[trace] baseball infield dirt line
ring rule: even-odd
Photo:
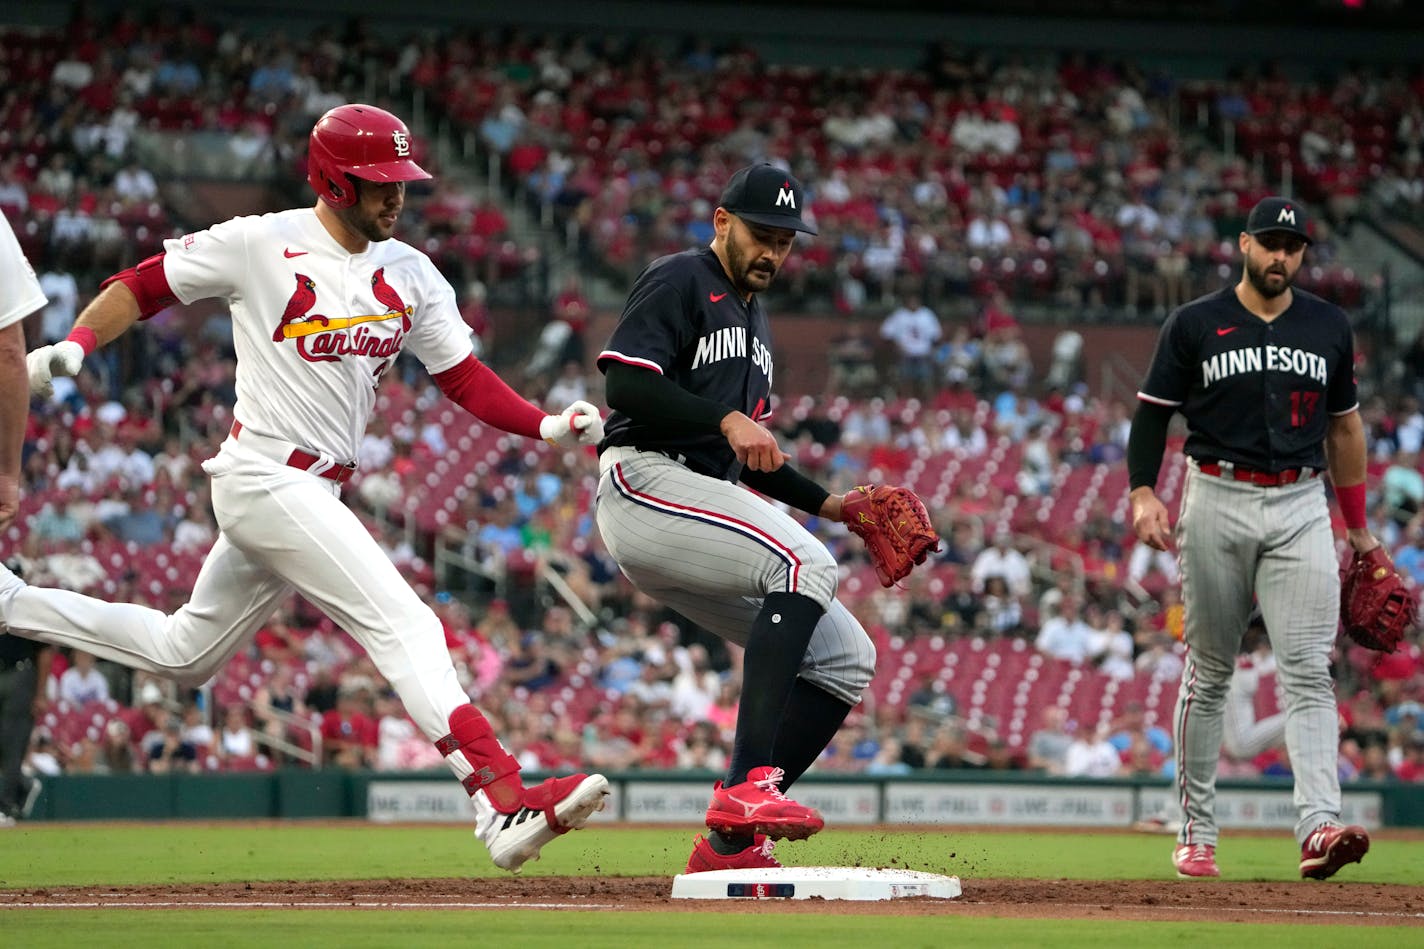
[[[153,900],[140,897],[136,898],[66,902],[43,902],[19,901],[0,905],[0,909],[377,909],[387,910],[474,909],[619,910],[645,910],[649,907],[616,903],[492,901],[428,901],[291,899],[287,900]],[[1424,912],[1347,911],[1294,908],[1251,907],[1240,910],[1246,917],[1275,915],[1323,921],[1332,918],[1368,919],[1374,922],[1405,922],[1424,921]],[[1052,902],[1043,906],[1082,918],[1104,910],[1103,903]],[[916,908],[922,911],[937,903],[951,913],[955,907],[991,908],[1002,904],[960,899],[951,901],[915,900]],[[1157,915],[1170,918],[1181,918],[1180,907],[1133,905],[1130,910],[1140,919]],[[795,905],[795,901],[766,899],[753,901],[737,901],[738,909],[755,902],[759,906]],[[728,905],[710,901],[689,901],[676,908],[683,909],[708,908]],[[892,911],[893,901],[874,903],[856,903],[855,909],[869,909],[873,906]]]
[[[621,908],[612,904],[525,902],[432,902],[287,900],[283,901],[163,901],[126,899],[127,900],[54,903],[32,902],[17,902],[0,905],[0,909],[162,909],[171,908],[194,909],[338,909],[363,908],[405,910],[432,909],[539,909],[562,910],[600,910]]]

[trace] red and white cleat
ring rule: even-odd
[[[778,787],[785,774],[780,768],[763,766],[749,770],[746,781],[728,788],[719,781],[715,787],[706,817],[707,828],[730,836],[763,834],[773,839],[802,840],[818,832],[824,827],[824,819],[819,812],[787,798]]]
[[[1299,867],[1302,878],[1326,880],[1347,864],[1360,862],[1369,849],[1370,843],[1368,834],[1364,828],[1357,825],[1344,826],[1333,824],[1323,824],[1310,834],[1302,846],[1301,860]]]
[[[754,836],[754,843],[738,853],[727,855],[719,854],[705,837],[698,835],[695,840],[693,850],[689,858],[685,872],[689,874],[702,872],[733,869],[755,869],[778,868],[782,866],[771,854],[775,842],[763,835],[759,834]]]
[[[1177,847],[1173,854],[1173,862],[1179,878],[1186,879],[1218,878],[1221,874],[1215,860],[1215,846],[1200,844],[1185,844]]]
[[[475,833],[484,841],[496,866],[517,873],[527,861],[537,859],[543,846],[568,831],[582,828],[593,814],[604,808],[610,790],[605,776],[576,774],[564,777],[552,778],[533,788],[526,789],[519,809],[510,813],[497,813],[492,823]]]

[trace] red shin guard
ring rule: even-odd
[[[495,809],[503,813],[513,813],[523,805],[524,790],[519,775],[520,767],[516,759],[500,745],[487,719],[473,705],[465,705],[456,709],[449,717],[450,733],[436,742],[437,748],[446,756],[456,752],[462,753],[474,771],[461,782],[471,796],[483,789]]]

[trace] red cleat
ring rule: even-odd
[[[701,872],[732,869],[755,869],[780,868],[781,864],[770,855],[775,843],[764,835],[757,834],[754,838],[754,844],[735,854],[725,855],[717,853],[706,838],[700,835],[696,837],[693,850],[689,858],[685,872],[689,874]]]
[[[1173,862],[1179,878],[1190,879],[1215,878],[1221,876],[1214,855],[1215,849],[1213,845],[1197,844],[1185,844],[1177,847],[1173,854]]]
[[[1324,824],[1313,831],[1302,846],[1302,853],[1299,867],[1302,878],[1326,880],[1347,864],[1360,862],[1369,849],[1370,843],[1366,829],[1357,825],[1342,826],[1335,824]]]
[[[746,781],[728,788],[717,782],[706,816],[707,828],[730,836],[763,834],[773,839],[803,840],[824,828],[824,819],[818,811],[804,806],[784,796],[778,786],[784,775],[783,769],[764,766],[749,770]]]
[[[576,774],[547,780],[538,786],[525,790],[521,806],[515,812],[497,814],[493,823],[475,833],[486,843],[494,863],[502,869],[518,872],[527,861],[537,859],[543,846],[565,833],[584,827],[592,815],[604,807],[609,793],[608,781],[601,775]]]

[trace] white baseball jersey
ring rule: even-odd
[[[469,329],[460,317],[452,288],[425,254],[396,239],[370,243],[366,253],[351,255],[324,228],[311,207],[258,216],[240,217],[165,243],[164,271],[173,293],[184,303],[217,296],[230,300],[237,365],[235,416],[247,429],[327,454],[341,463],[354,461],[373,408],[380,378],[407,345],[433,375],[453,367],[473,352]]]
[[[0,329],[10,326],[44,306],[48,302],[31,265],[25,256],[5,216],[0,213]]]

